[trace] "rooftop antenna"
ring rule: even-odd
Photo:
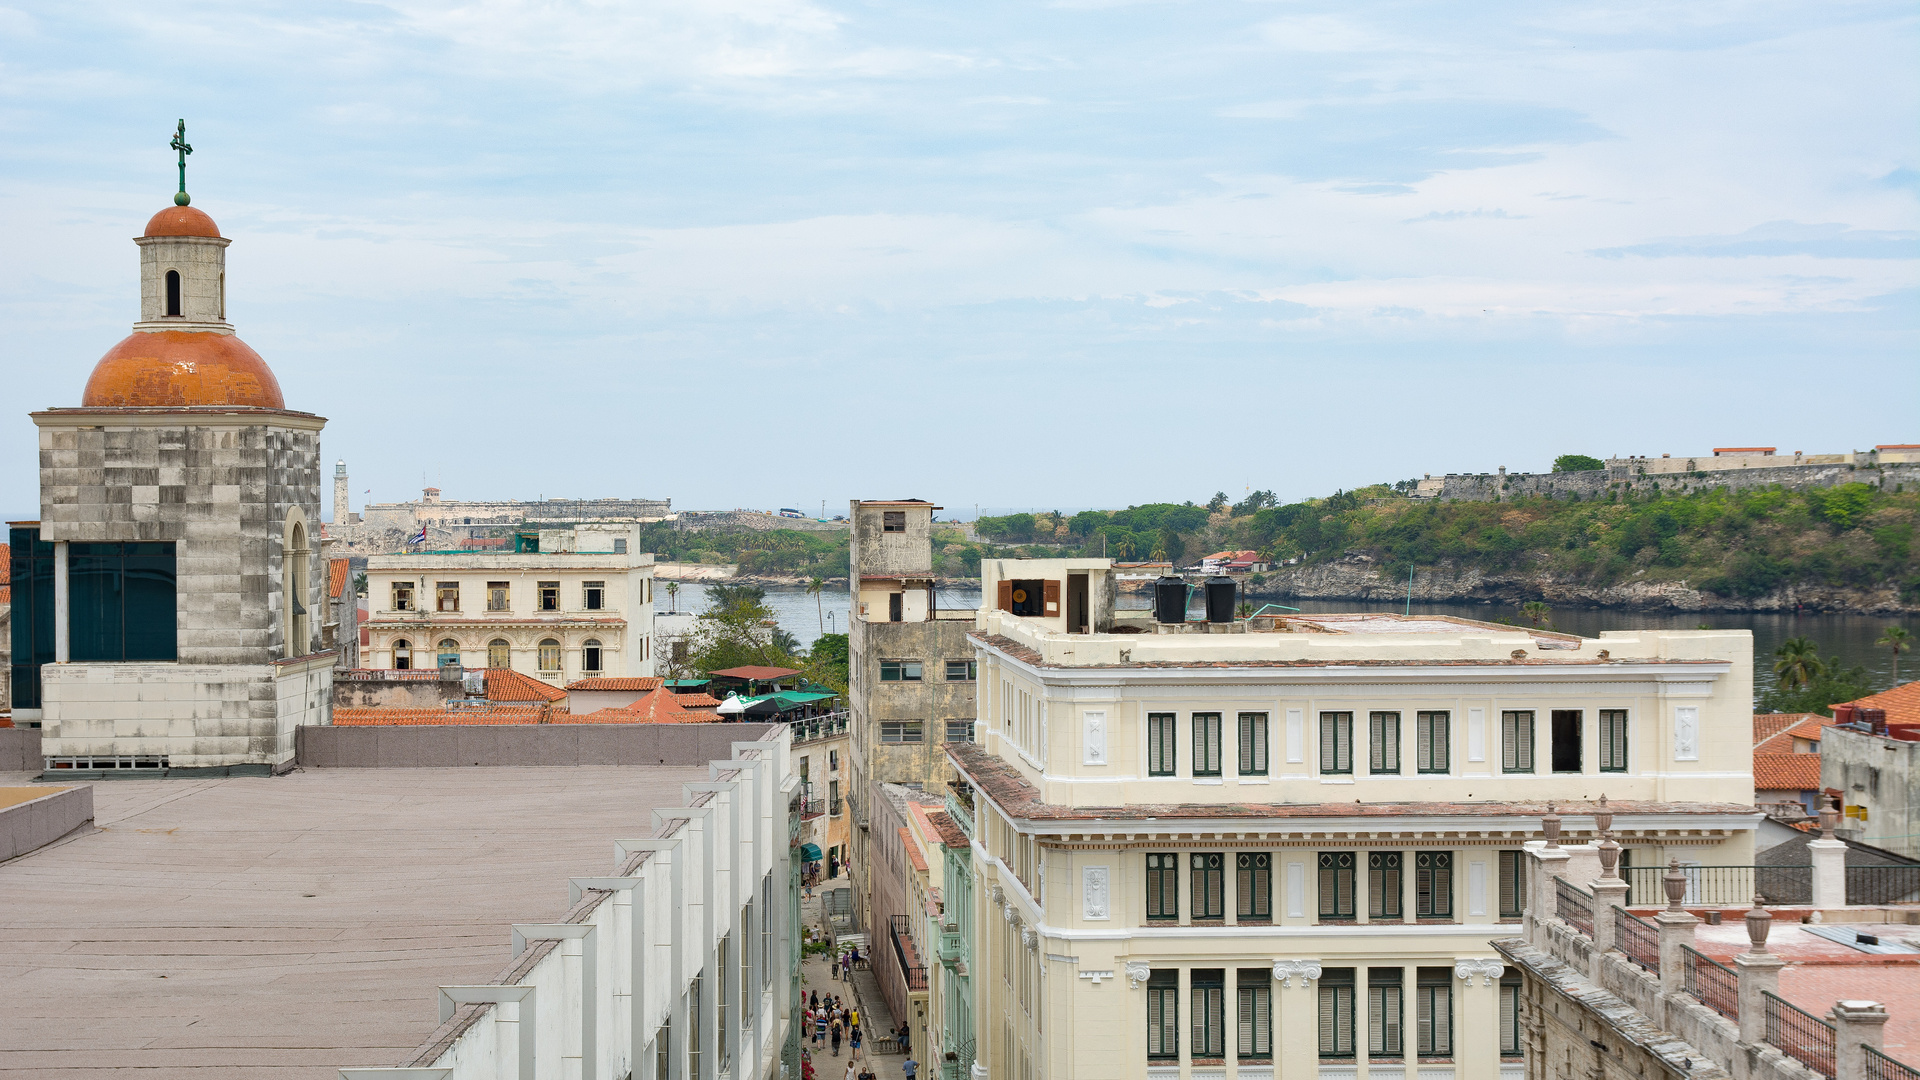
[[[179,187],[174,199],[177,206],[186,206],[190,204],[190,198],[185,186],[185,157],[193,152],[191,145],[186,142],[184,121],[182,117],[178,122],[176,133],[168,145],[178,153]]]

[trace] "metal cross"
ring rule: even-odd
[[[185,187],[185,157],[193,152],[191,145],[185,141],[185,127],[183,117],[178,123],[176,133],[169,145],[178,152],[179,190],[175,197],[176,205],[189,205],[190,199]]]

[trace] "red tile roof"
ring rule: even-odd
[[[591,677],[577,680],[567,685],[566,691],[650,691],[658,689],[663,685],[664,679],[657,677]]]
[[[925,872],[929,869],[925,858],[906,827],[899,827],[897,830],[900,841],[913,867],[920,872]]]
[[[647,693],[632,703],[623,707],[602,709],[585,714],[555,714],[552,723],[699,723],[716,722],[716,715],[710,710],[688,708],[683,705],[684,697],[663,689],[657,689]]]
[[[1755,753],[1753,759],[1754,786],[1756,791],[1810,791],[1819,789],[1821,760],[1818,754],[1804,753]]]
[[[1886,713],[1886,720],[1890,723],[1920,723],[1920,680],[1901,685],[1880,693],[1861,698],[1849,703],[1861,707],[1883,709]]]
[[[329,588],[328,597],[338,599],[345,593],[350,574],[350,563],[348,559],[338,558],[329,561]]]
[[[10,547],[6,544],[0,544],[0,603],[10,603]]]
[[[773,667],[749,665],[707,673],[712,676],[728,677],[753,681],[772,681],[800,674],[799,670]]]
[[[943,811],[932,811],[927,814],[927,819],[933,826],[944,846],[954,849],[966,849],[971,847],[970,840],[948,814]]]
[[[525,674],[506,668],[488,668],[485,672],[485,685],[488,701],[538,701],[551,702],[563,700],[566,696],[566,692]]]
[[[1773,736],[1794,726],[1813,714],[1801,713],[1755,713],[1753,717],[1753,740],[1756,748]]]
[[[1794,722],[1756,742],[1754,749],[1755,754],[1788,754],[1807,751],[1796,751],[1794,743],[1796,739],[1818,743],[1822,738],[1825,727],[1833,725],[1834,719],[1816,714],[1760,714],[1789,718]],[[1759,732],[1759,716],[1756,716],[1756,736]]]
[[[675,694],[684,709],[717,709],[721,701],[705,693]]]

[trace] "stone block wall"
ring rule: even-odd
[[[1920,463],[1885,463],[1876,465],[1852,464],[1797,465],[1690,473],[1645,474],[1626,466],[1568,473],[1450,474],[1438,481],[1438,498],[1445,500],[1496,501],[1533,496],[1590,500],[1614,492],[1687,492],[1713,489],[1752,490],[1778,486],[1794,492],[1857,482],[1892,489],[1897,485],[1920,486]]]

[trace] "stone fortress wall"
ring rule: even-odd
[[[1821,455],[1742,456],[1734,466],[1727,457],[1663,458],[1609,458],[1605,469],[1544,474],[1508,473],[1504,467],[1491,474],[1451,474],[1419,480],[1413,496],[1446,500],[1496,501],[1533,496],[1591,499],[1613,492],[1688,492],[1712,489],[1751,490],[1775,486],[1797,491],[1859,482],[1892,489],[1898,486],[1920,484],[1920,454],[1906,448],[1886,448],[1860,453]]]

